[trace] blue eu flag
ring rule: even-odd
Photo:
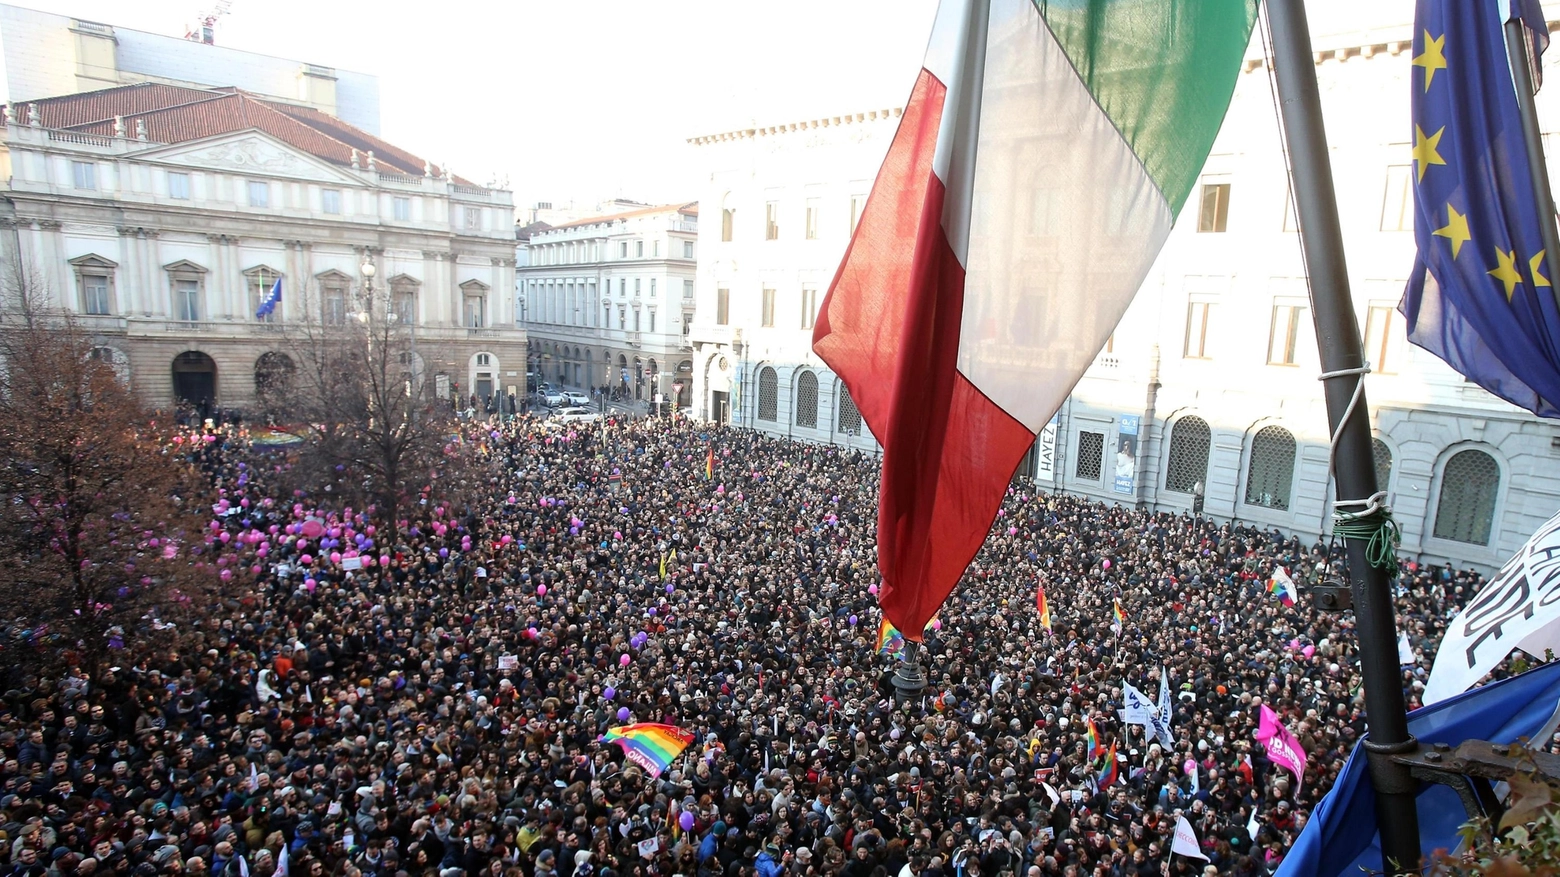
[[[273,313],[282,298],[282,279],[278,278],[269,291],[265,294],[256,311],[256,319],[263,319]]]
[[[1508,64],[1502,26],[1505,3],[1462,0],[1417,0],[1412,79],[1413,162],[1417,259],[1401,305],[1411,341],[1443,358],[1451,367],[1490,392],[1543,417],[1560,417],[1560,310],[1556,303],[1552,265],[1560,264],[1560,254],[1545,254],[1541,222],[1553,222],[1533,200],[1533,171],[1525,153],[1519,109]],[[1515,0],[1524,21],[1538,21],[1539,52],[1547,41],[1537,0]]]

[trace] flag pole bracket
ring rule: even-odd
[[[1536,750],[1470,739],[1453,748],[1450,744],[1416,745],[1409,751],[1383,756],[1408,769],[1415,780],[1449,786],[1456,792],[1469,819],[1486,819],[1491,824],[1498,824],[1506,809],[1494,790],[1494,783],[1507,781],[1515,774],[1528,774],[1556,789],[1560,789],[1560,757]],[[1367,739],[1367,753],[1373,767],[1376,755]],[[1373,769],[1372,782],[1378,782]]]
[[[927,686],[927,678],[918,661],[921,643],[907,640],[905,655],[893,675],[891,680],[897,699],[902,703],[918,696]]]

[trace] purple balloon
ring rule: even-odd
[[[603,698],[610,701],[614,699],[616,694],[615,688],[611,686],[607,686],[603,692]]]
[[[695,818],[693,813],[689,811],[683,811],[679,818],[679,824],[683,831],[691,831],[695,824]]]
[[[858,621],[858,615],[853,614],[849,616],[849,625],[853,626],[857,625]]]
[[[626,707],[621,707],[617,712],[617,717],[620,722],[627,722],[631,714],[629,709]]]
[[[672,583],[668,583],[665,587],[666,593],[670,595],[675,592],[675,585]]]

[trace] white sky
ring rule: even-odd
[[[769,124],[903,104],[919,68],[936,2],[927,0],[452,0],[432,5],[333,0],[234,0],[231,13],[217,24],[216,44],[378,75],[383,137],[425,158],[449,160],[458,174],[482,182],[507,176],[519,207],[541,200],[589,205],[609,196],[664,203],[697,198],[697,153],[684,139],[761,122]],[[11,0],[18,5],[178,37],[212,0]]]

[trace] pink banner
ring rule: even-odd
[[[1269,759],[1274,763],[1294,773],[1297,779],[1297,784],[1302,783],[1307,759],[1298,739],[1282,725],[1278,716],[1264,703],[1260,708],[1260,726],[1255,736],[1258,741],[1264,744]]]

